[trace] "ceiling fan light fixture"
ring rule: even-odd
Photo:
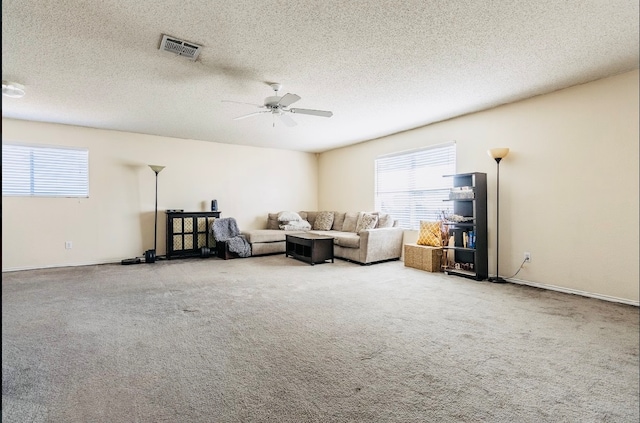
[[[278,90],[279,92],[282,87],[282,84],[278,83],[273,83],[269,84],[271,87],[276,93],[277,96]]]
[[[278,93],[282,86],[280,83],[271,83],[269,84],[274,91],[276,95],[266,97],[263,105],[252,104],[253,105],[266,110],[252,113],[232,119],[238,120],[264,113],[269,113],[273,116],[279,116],[288,127],[297,125],[288,113],[296,113],[324,117],[330,117],[334,114],[330,111],[307,109],[293,108],[289,108],[290,105],[300,100],[302,98],[296,94],[288,93],[283,96],[279,96]],[[223,100],[223,102],[227,102],[245,104],[250,104],[252,103],[242,103],[233,101]]]
[[[2,80],[2,95],[6,97],[15,98],[22,98],[25,94],[24,86],[20,84],[15,82],[6,81]]]

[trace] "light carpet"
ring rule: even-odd
[[[362,266],[340,260],[313,266],[280,255],[223,261],[219,259],[185,259],[128,266],[116,264],[3,273],[2,290],[2,422],[600,422],[639,422],[639,311],[637,307],[511,284],[494,284],[406,268],[401,261]]]

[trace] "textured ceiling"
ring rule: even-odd
[[[638,0],[550,0],[442,1],[438,0],[378,1],[328,1],[224,0],[220,1],[116,0],[85,1],[77,0],[2,0],[2,78],[26,85],[26,95],[23,99],[3,98],[2,117],[59,123],[189,139],[316,152],[352,144],[638,68],[639,54]],[[240,120],[232,119],[259,110],[252,105],[221,102],[225,100],[260,104],[273,93],[267,82],[283,83],[280,95],[291,91],[303,98],[291,107],[334,111],[331,118],[292,114],[298,126],[288,127],[268,113]],[[158,49],[163,33],[204,46],[196,62]]]

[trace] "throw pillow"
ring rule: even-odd
[[[322,230],[326,231],[331,230],[334,218],[334,213],[331,211],[320,211],[316,216],[313,226],[313,230]]]
[[[366,229],[374,229],[378,221],[378,216],[374,214],[370,213],[361,213],[357,222],[355,232],[358,233]]]
[[[285,230],[301,230],[306,231],[311,229],[311,225],[306,220],[303,220],[299,221],[292,221],[287,223],[283,222],[279,226],[280,229]]]
[[[278,221],[283,222],[299,221],[303,219],[297,214],[298,213],[287,211],[281,211],[278,215]]]
[[[355,232],[361,220],[363,215],[366,214],[377,214],[374,212],[368,212],[360,211],[362,212],[358,212],[358,213],[356,221],[356,225],[354,229]]]
[[[420,229],[417,244],[420,245],[440,247],[442,246],[441,230],[441,221],[420,221]]]
[[[342,227],[342,231],[345,232],[355,232],[357,221],[359,214],[358,212],[346,212],[344,222]]]

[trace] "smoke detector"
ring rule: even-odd
[[[173,37],[167,35],[163,35],[163,37],[159,49],[165,51],[171,52],[180,56],[183,56],[193,61],[196,60],[202,48],[202,46],[186,41]]]
[[[25,95],[24,86],[18,83],[2,80],[2,95],[7,97],[16,98],[20,98]]]

